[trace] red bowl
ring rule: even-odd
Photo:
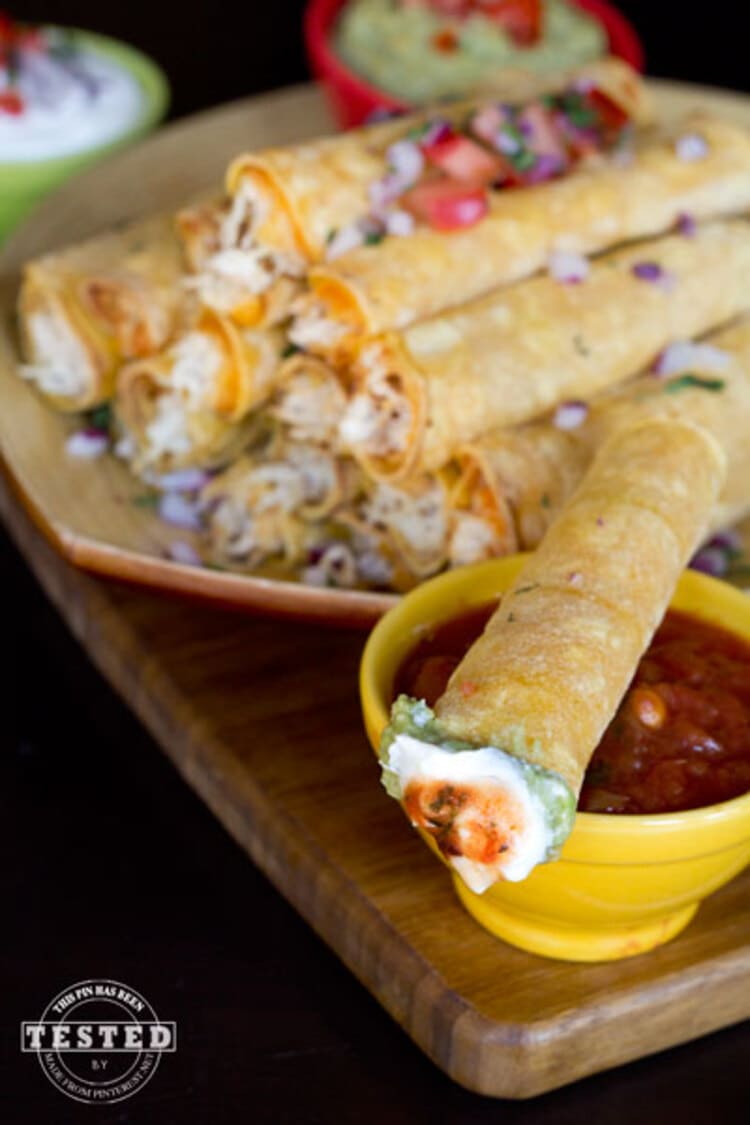
[[[405,111],[410,106],[372,85],[348,68],[335,52],[329,35],[339,12],[348,0],[309,0],[304,17],[304,33],[309,64],[314,76],[322,85],[337,121],[342,127],[347,128],[360,124],[377,111]],[[640,40],[634,28],[621,12],[604,0],[568,0],[600,23],[608,38],[609,53],[623,59],[639,72],[644,70],[644,51]]]

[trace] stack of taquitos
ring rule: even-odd
[[[699,426],[677,419],[650,419],[617,431],[606,443],[535,555],[526,563],[487,626],[453,674],[433,713],[424,702],[401,697],[396,703],[380,751],[388,793],[403,802],[412,822],[433,836],[449,863],[473,891],[481,893],[499,878],[523,880],[536,864],[554,858],[572,827],[576,801],[586,766],[669,602],[680,573],[706,528],[724,478],[725,458],[715,439]]]

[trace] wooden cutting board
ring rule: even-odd
[[[258,620],[88,577],[66,563],[37,531],[15,496],[10,476],[0,487],[0,513],[46,591],[101,670],[155,736],[180,771],[255,862],[436,1064],[465,1087],[491,1096],[528,1097],[750,1017],[750,871],[703,904],[695,920],[678,939],[648,955],[605,965],[566,964],[527,955],[489,936],[459,907],[446,872],[435,862],[378,784],[378,770],[360,722],[356,678],[363,637],[359,634],[299,623]],[[18,238],[8,258],[46,249],[54,235],[83,235],[111,220],[117,206],[102,196],[101,183],[122,194],[121,165],[115,160],[45,206],[36,224]],[[172,163],[145,172],[119,205],[131,215],[175,202],[206,183],[207,162],[200,174],[182,173],[180,163],[195,126],[183,122],[161,139]],[[200,120],[205,136],[215,135],[211,160],[223,159],[220,128],[228,113],[248,113],[241,105]],[[296,93],[284,106],[321,114],[316,95]],[[155,199],[155,180],[165,188]]]

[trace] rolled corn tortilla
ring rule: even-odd
[[[149,355],[164,347],[187,315],[185,296],[179,284],[183,269],[181,252],[171,216],[158,216],[130,224],[105,235],[30,262],[25,268],[19,300],[19,320],[23,361],[19,373],[34,384],[51,405],[65,412],[94,408],[111,398],[116,371],[122,362]]]
[[[247,331],[205,309],[194,327],[175,341],[165,352],[124,366],[118,374],[114,416],[124,436],[118,448],[136,474],[162,473],[185,467],[211,467],[222,464],[245,445],[255,425],[256,408],[270,396],[278,369],[283,342],[278,330]]]
[[[297,354],[285,360],[279,370],[277,384],[269,405],[269,413],[281,423],[291,440],[331,446],[337,445],[338,428],[347,405],[347,396],[344,379],[324,361],[306,354]]]
[[[225,181],[231,204],[221,223],[217,249],[204,264],[200,285],[201,297],[225,314],[236,308],[243,325],[276,322],[285,315],[310,265],[326,258],[334,235],[374,215],[371,188],[389,174],[389,147],[436,117],[456,123],[490,99],[511,99],[517,104],[545,93],[563,91],[572,87],[604,91],[630,121],[641,123],[651,118],[651,105],[643,83],[629,67],[618,59],[605,59],[553,77],[515,76],[482,99],[445,104],[427,111],[339,135],[243,155],[231,164]]]
[[[320,540],[314,525],[326,519],[358,486],[358,473],[351,462],[343,462],[321,447],[285,441],[272,441],[271,447],[254,454],[245,454],[210,481],[200,496],[213,559],[221,564],[251,569],[276,556],[291,566],[306,562],[306,552]]]
[[[664,233],[682,218],[687,223],[750,210],[750,134],[737,125],[699,114],[684,121],[667,135],[644,134],[624,161],[622,152],[540,185],[490,193],[490,214],[479,224],[450,233],[421,226],[404,238],[388,238],[376,245],[359,247],[332,261],[315,264],[308,274],[309,291],[300,295],[293,307],[295,318],[289,335],[297,344],[336,361],[344,360],[365,337],[405,326],[537,272],[557,255],[564,269],[567,254],[593,254],[622,242]]]
[[[711,519],[712,531],[726,527],[750,511],[750,341],[750,319],[744,319],[698,343],[678,342],[663,354],[660,365],[669,371],[661,376],[651,371],[587,404],[571,404],[572,428],[564,416],[568,408],[563,406],[559,423],[552,417],[512,430],[499,430],[458,451],[456,458],[458,478],[448,501],[454,513],[470,510],[486,527],[493,554],[503,554],[518,547],[526,550],[535,548],[584,473],[601,444],[619,427],[650,417],[681,418],[699,423],[712,433],[727,457],[727,479]],[[501,537],[490,540],[497,523],[508,522],[515,532],[515,543],[507,548]],[[451,562],[475,561],[488,556],[482,550],[458,560],[450,549]],[[482,509],[475,502],[481,497]]]
[[[352,369],[355,391],[340,426],[340,442],[372,476],[393,481],[442,467],[460,447],[495,428],[521,423],[568,399],[586,399],[646,367],[670,341],[702,334],[750,308],[750,224],[742,220],[706,224],[691,237],[672,235],[605,255],[589,263],[587,277],[569,285],[551,276],[534,277],[396,333],[387,333],[364,344]]]
[[[433,713],[423,701],[399,697],[381,746],[385,788],[403,803],[413,823],[431,835],[448,861],[470,889],[480,894],[500,878],[516,881],[526,878],[536,864],[555,858],[573,826],[576,802],[589,761],[667,607],[681,571],[704,534],[725,476],[726,459],[716,440],[704,428],[680,419],[655,418],[619,429],[603,446],[588,472],[537,551],[525,565],[481,635],[458,666]]]

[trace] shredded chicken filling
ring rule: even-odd
[[[97,379],[97,372],[91,356],[85,346],[65,318],[59,312],[47,311],[32,314],[26,319],[32,362],[20,365],[19,369],[22,376],[37,385],[43,393],[73,399],[84,394]]]
[[[370,456],[386,458],[392,455],[402,454],[406,450],[413,423],[413,409],[403,390],[401,378],[378,365],[368,373],[364,390],[355,395],[348,406],[340,425],[340,437],[343,444],[354,451],[358,449]]]

